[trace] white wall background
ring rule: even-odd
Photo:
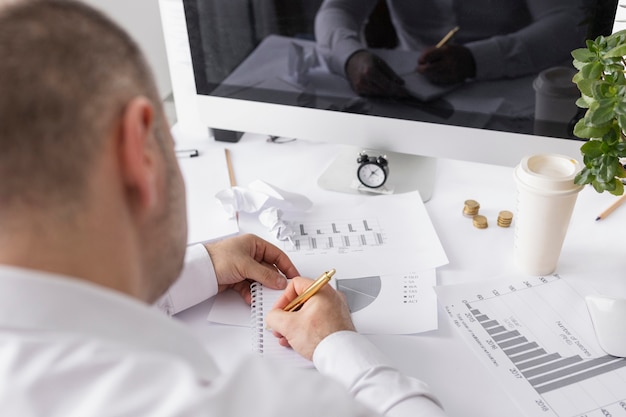
[[[626,0],[620,0],[619,5],[616,12],[616,18],[613,30],[613,33],[626,29]]]
[[[82,0],[103,11],[119,24],[126,29],[139,44],[147,58],[153,70],[161,97],[165,99],[172,91],[169,71],[165,49],[158,2],[157,0]]]

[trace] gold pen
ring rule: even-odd
[[[452,29],[436,44],[436,48],[440,48],[446,44],[459,29],[459,26],[457,26]]]
[[[285,311],[290,312],[296,311],[301,308],[304,303],[310,298],[318,292],[326,283],[328,283],[337,270],[331,269],[330,271],[326,271],[318,278],[303,292],[286,306],[282,309]]]

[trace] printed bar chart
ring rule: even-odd
[[[626,359],[609,356],[597,345],[583,296],[594,291],[591,287],[575,286],[556,275],[549,277],[538,277],[520,281],[508,280],[436,288],[440,303],[461,335],[481,360],[498,378],[512,398],[527,415],[546,415],[562,417],[626,417]]]
[[[304,222],[299,222],[294,225],[293,229],[297,231],[295,235],[291,239],[291,243],[285,244],[283,249],[287,252],[314,251],[343,250],[341,251],[356,251],[364,247],[380,246],[385,244],[385,234],[379,226],[376,219],[358,219],[349,221],[312,222],[308,223]]]
[[[473,309],[470,304],[466,304],[472,314],[513,363],[520,369],[522,374],[539,394],[541,394],[567,386],[626,366],[626,359],[606,355],[598,358],[584,360],[579,355],[563,358],[557,353],[548,353],[535,342],[528,342],[526,338],[519,337],[519,331],[509,332],[495,320],[491,320],[477,309]],[[526,373],[523,369],[529,369]]]

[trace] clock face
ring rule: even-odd
[[[362,164],[359,168],[357,172],[358,178],[362,184],[368,187],[373,188],[377,188],[383,185],[386,180],[387,174],[383,168],[379,165],[372,162]]]

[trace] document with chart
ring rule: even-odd
[[[277,241],[265,231],[257,231],[269,240],[281,247],[301,270],[309,271],[313,277],[319,275],[320,264],[330,264],[327,268],[335,268],[340,275],[348,273],[355,277],[395,273],[405,273],[435,268],[449,263],[447,257],[418,192],[411,192],[402,194],[374,196],[359,200],[357,204],[343,206],[335,204],[329,205],[317,205],[307,212],[293,213],[285,213],[283,219],[290,225],[294,232],[289,240]]]
[[[436,268],[447,263],[447,258],[419,194],[413,192],[398,195],[378,196],[362,199],[360,203],[344,207],[332,206],[314,206],[312,210],[304,213],[285,213],[284,219],[294,231],[289,241],[278,241],[266,231],[247,222],[243,229],[257,234],[278,246],[285,251],[303,276],[314,277],[334,267],[337,271],[330,284],[345,294],[357,329],[363,333],[388,334],[409,334],[437,329],[437,300],[433,288],[436,284]],[[209,320],[223,323],[224,318],[233,316],[232,312],[226,313],[227,308],[233,309],[233,304],[226,305],[221,296],[214,303]]]
[[[320,275],[322,269],[336,268],[337,272],[333,280],[337,289],[346,295],[356,327],[361,333],[394,334],[419,333],[437,328],[437,312],[436,295],[433,288],[436,284],[435,268],[447,263],[446,255],[418,192],[400,194],[373,196],[348,207],[328,206],[318,206],[306,213],[286,214],[284,218],[291,226],[295,232],[290,241],[279,242],[281,248],[286,252],[302,273],[311,276]]]
[[[598,345],[584,299],[586,295],[596,293],[592,281],[570,280],[555,275],[528,279],[504,278],[478,283],[436,287],[439,302],[458,331],[487,368],[494,372],[499,381],[527,416],[587,417],[626,416],[626,359],[609,356]]]
[[[434,269],[420,274],[409,274],[402,276],[367,277],[352,279],[333,279],[330,284],[346,295],[352,318],[357,331],[364,334],[403,334],[416,333],[437,328],[436,298],[427,296],[417,296],[418,281],[434,283]],[[304,359],[291,349],[286,349],[280,345],[278,340],[266,326],[265,317],[267,313],[281,296],[282,292],[264,287],[255,282],[252,286],[252,299],[251,314],[253,342],[253,350],[269,358],[280,360],[295,366],[311,367],[312,363]],[[407,300],[409,294],[415,297]]]

